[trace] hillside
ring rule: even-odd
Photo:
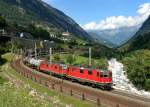
[[[18,23],[21,28],[17,26],[15,26],[16,32],[21,32],[24,31],[31,34],[35,38],[40,38],[44,39],[49,40],[49,39],[58,43],[62,43],[63,45],[62,41],[58,40],[59,39],[55,40],[51,38],[49,38],[49,32],[45,31],[45,29],[51,32],[52,30],[56,28],[58,32],[66,31],[68,30],[75,39],[75,41],[79,41],[78,39],[80,39],[80,40],[82,43],[77,43],[79,44],[85,44],[87,47],[92,44],[93,45],[94,44],[92,40],[90,42],[88,38],[89,37],[87,33],[73,20],[62,12],[56,9],[40,0],[0,0],[0,12],[3,17],[7,19],[8,25],[9,25],[13,26],[10,28],[14,33],[14,23]],[[100,44],[97,44],[100,50],[99,54],[102,50],[103,51],[105,55],[105,51],[106,52],[109,54],[110,49]],[[39,26],[41,25],[42,29],[40,28],[35,28],[34,26],[30,26],[31,24]],[[67,44],[68,47],[75,43],[72,40],[68,46]],[[84,41],[85,43],[82,42],[81,39],[82,39],[84,39],[88,41]],[[24,26],[28,26],[26,27],[24,29]],[[61,47],[64,47],[62,44]],[[58,37],[60,35],[59,33]]]
[[[149,18],[145,21],[143,25],[135,35],[129,42],[130,46],[129,45],[129,50],[142,49],[150,49],[150,15]]]
[[[150,16],[143,24],[141,28],[139,30],[124,46],[120,48],[121,51],[125,53],[123,59],[122,57],[122,62],[124,65],[127,72],[128,77],[133,84],[139,89],[144,89],[148,91],[150,91],[150,71],[150,52]]]
[[[40,25],[48,27],[54,28],[54,27],[60,30],[61,31],[67,31],[67,30],[73,34],[79,37],[83,38],[87,38],[88,36],[88,34],[72,19],[66,15],[62,12],[56,9],[51,6],[40,0],[0,0],[0,14],[1,14],[5,17],[6,17],[9,22],[14,23],[18,23],[25,26],[25,25],[33,23],[33,24]]]
[[[121,47],[121,49],[128,49],[130,51],[141,49],[150,49],[150,44],[149,46],[150,42],[150,15],[149,18],[144,22],[142,26],[132,38]]]

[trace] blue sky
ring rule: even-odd
[[[93,24],[101,23],[102,21],[106,21],[106,19],[110,17],[110,18],[115,16],[114,21],[116,17],[117,19],[118,17],[119,16],[123,16],[124,20],[126,20],[126,18],[132,17],[134,21],[134,17],[138,16],[140,15],[138,11],[140,9],[139,6],[145,3],[149,3],[149,5],[141,7],[142,8],[150,9],[150,0],[42,0],[48,3],[54,7],[62,11],[66,14],[70,16],[72,18],[78,23],[81,25]],[[90,25],[87,27],[92,26]],[[150,12],[150,11],[146,11],[149,12]],[[123,17],[119,18],[120,19]],[[112,21],[111,19],[110,21]]]

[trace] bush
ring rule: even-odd
[[[56,61],[60,61],[60,56],[58,54],[54,56],[54,60]]]

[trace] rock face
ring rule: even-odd
[[[47,4],[41,0],[1,0],[0,3],[0,14],[4,15],[8,20],[14,22],[23,24],[32,23],[41,24],[46,25],[51,27],[55,27],[62,31],[67,31],[67,30],[73,34],[82,38],[87,38],[88,36],[88,34],[72,19],[68,16],[66,15],[62,12],[58,10]]]
[[[103,30],[92,31],[88,31],[91,36],[92,37],[98,40],[98,42],[101,42],[103,40],[104,42],[105,40],[107,44],[114,44],[113,47],[119,46],[123,44],[129,40],[138,30],[140,26],[136,26],[132,27],[126,27],[117,29]]]

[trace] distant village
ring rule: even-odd
[[[62,36],[60,38],[56,37],[58,36],[53,33],[50,33],[50,37],[52,38],[56,38],[61,40],[65,42],[66,41],[70,41],[72,39],[71,35],[67,30],[66,32],[62,32]]]
[[[65,42],[70,42],[72,39],[71,33],[67,31],[66,32],[62,32],[61,36],[59,37],[55,34],[51,32],[49,36],[50,36],[50,38],[58,39]],[[32,38],[32,37],[29,33],[23,32],[21,34],[20,32],[20,37],[23,38]],[[44,42],[49,42],[54,43],[54,41],[44,40]]]

